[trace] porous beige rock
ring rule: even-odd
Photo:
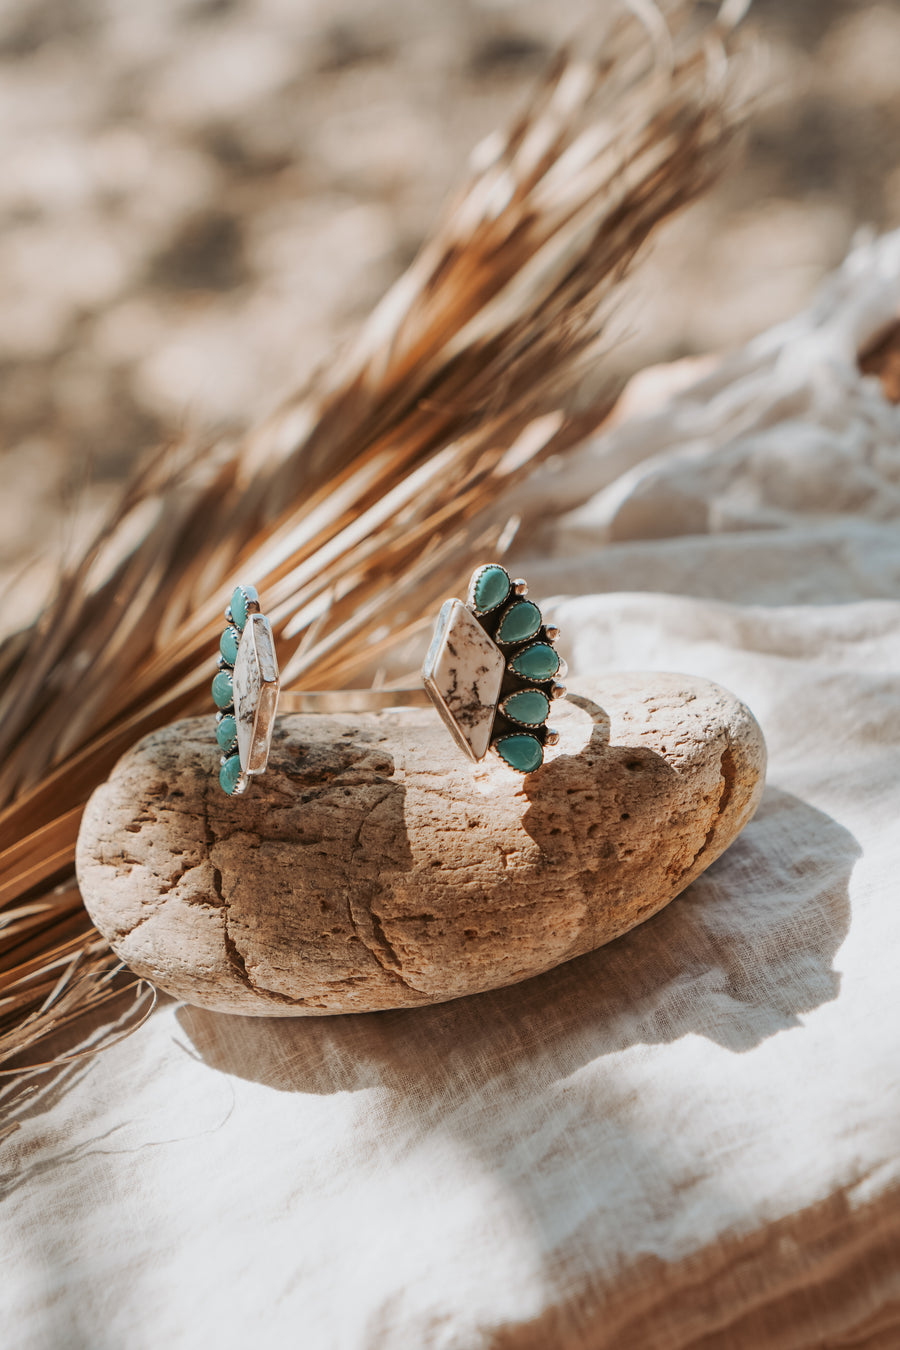
[[[562,737],[540,770],[524,779],[492,755],[480,766],[469,764],[430,711],[347,717],[286,716],[278,720],[268,773],[238,799],[220,792],[212,717],[186,720],[148,736],[126,755],[88,803],[78,845],[78,875],[86,906],[97,926],[132,969],[188,1003],[245,1014],[329,1014],[433,1003],[519,981],[610,941],[662,909],[723,852],[750,818],[762,793],[765,759],[764,737],[748,709],[729,692],[701,678],[657,674],[616,674],[571,686],[570,701],[555,705],[552,720]]]

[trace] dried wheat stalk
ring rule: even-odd
[[[73,851],[83,804],[122,752],[153,727],[205,709],[221,611],[237,578],[254,579],[264,593],[289,684],[333,688],[353,681],[376,654],[414,633],[477,559],[497,553],[505,523],[496,503],[544,456],[573,444],[607,412],[613,391],[585,416],[568,412],[572,393],[596,347],[621,277],[655,225],[703,190],[720,169],[743,108],[732,77],[732,27],[721,19],[693,34],[690,0],[618,9],[592,61],[561,55],[532,105],[507,135],[483,146],[468,182],[413,265],[383,301],[344,360],[238,447],[180,442],[157,453],[135,479],[103,531],[61,581],[58,596],[34,626],[8,640],[0,651],[0,1059],[10,1067],[57,1049],[55,1038],[108,999],[117,962],[87,920],[72,879]]]

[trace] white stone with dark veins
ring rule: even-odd
[[[472,760],[479,761],[487,754],[504,671],[504,658],[500,650],[461,601],[453,599],[443,605],[438,618],[433,639],[423,667],[423,681],[441,716],[457,743]]]
[[[278,699],[278,669],[271,626],[264,615],[256,613],[248,616],[241,638],[233,672],[234,707],[241,767],[245,773],[256,774],[265,771],[273,731]]]

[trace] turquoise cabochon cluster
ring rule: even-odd
[[[550,711],[550,700],[542,690],[525,688],[510,695],[500,704],[502,712],[511,720],[527,726],[540,726],[546,721]]]
[[[512,583],[508,573],[501,565],[491,564],[478,569],[473,577],[470,590],[472,608],[478,616],[493,612],[506,601],[512,587]]]
[[[543,748],[540,742],[535,736],[524,733],[513,733],[499,738],[495,743],[496,750],[509,766],[522,773],[530,773],[540,767],[543,761]]]
[[[560,659],[555,649],[548,643],[537,642],[526,647],[510,659],[509,668],[523,679],[539,682],[555,677],[560,669]]]
[[[525,584],[513,582],[505,568],[498,564],[489,564],[475,571],[470,584],[468,605],[507,655],[507,671],[526,687],[512,689],[501,701],[498,709],[507,724],[520,729],[508,730],[492,738],[493,747],[509,766],[524,774],[532,772],[542,764],[546,733],[542,731],[550,712],[550,698],[546,689],[527,686],[549,684],[560,670],[560,659],[552,644],[542,632],[543,621],[539,606],[521,596]]]
[[[506,610],[497,629],[496,640],[500,645],[513,645],[533,638],[538,632],[542,623],[541,610],[530,600],[517,600]]]
[[[236,660],[242,631],[246,624],[249,611],[258,609],[258,594],[252,586],[239,586],[234,591],[226,616],[229,622],[221,637],[219,646],[221,667],[212,681],[212,698],[220,712],[216,729],[216,740],[224,757],[218,779],[223,790],[230,796],[234,793],[241,776],[240,756],[237,752],[237,726],[234,710],[233,669]]]
[[[240,632],[230,624],[223,633],[220,642],[220,653],[229,666],[233,668],[236,660],[240,637]]]

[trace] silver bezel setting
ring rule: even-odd
[[[486,564],[476,569],[471,578],[467,594],[466,606],[473,615],[480,618],[492,615],[508,603],[511,596],[516,593],[516,587],[522,583],[513,581],[508,571],[500,564]],[[507,577],[508,589],[503,598],[487,609],[480,608],[476,601],[476,590],[478,582],[484,572],[490,570],[499,570]]]

